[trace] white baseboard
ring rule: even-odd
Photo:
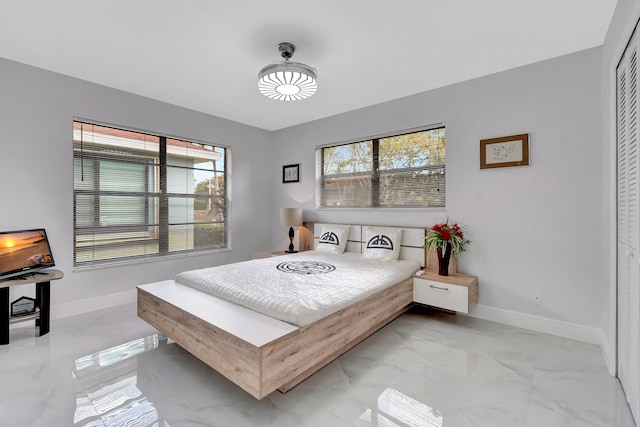
[[[601,340],[601,348],[604,360],[607,367],[608,371],[611,376],[615,377],[617,373],[616,362],[614,358],[611,350],[610,343],[605,334],[604,330],[600,330]]]
[[[603,345],[603,339],[604,335],[601,329],[548,318],[539,316],[502,309],[481,305],[476,305],[468,315],[474,317],[544,333],[598,345]]]
[[[612,376],[615,372],[615,366],[612,359],[608,341],[602,329],[557,320],[523,313],[481,305],[476,305],[468,315],[473,317],[558,336],[598,345],[601,346],[605,363]],[[70,303],[53,305],[51,309],[51,319],[58,319],[112,307],[136,302],[136,289],[125,292],[87,299]]]
[[[58,319],[99,310],[112,307],[136,302],[136,289],[134,289],[129,291],[92,298],[82,300],[69,303],[58,304],[51,307],[51,319]]]
[[[125,292],[71,302],[51,306],[51,311],[50,318],[53,320],[86,313],[126,304],[135,303],[137,294],[135,289]],[[10,325],[11,329],[23,327],[33,327],[33,322],[21,322]]]

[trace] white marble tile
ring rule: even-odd
[[[284,395],[276,391],[259,402],[136,317],[134,304],[51,322],[51,334],[36,338],[32,327],[11,330],[11,345],[0,347],[0,427],[55,426],[107,427],[112,425],[205,426],[287,426],[516,427],[593,426],[626,427],[634,426],[618,382],[607,374],[599,347],[463,316],[454,316],[426,310],[411,311],[393,322]]]
[[[596,372],[581,369],[578,365],[576,368],[548,369],[536,369],[534,374],[533,389],[531,395],[531,418],[543,416],[546,420],[554,420],[551,424],[560,423],[559,425],[576,425],[608,427],[618,425],[614,423],[618,406],[616,400],[624,397],[619,394],[620,386],[617,380],[610,377],[606,372]]]

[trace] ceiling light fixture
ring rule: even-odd
[[[284,42],[278,45],[279,50],[284,61],[265,66],[259,73],[259,77],[258,88],[262,94],[272,99],[286,101],[292,101],[304,99],[311,96],[316,92],[317,86],[317,71],[313,68],[304,64],[289,61],[296,49],[294,45],[290,43]]]

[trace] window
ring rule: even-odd
[[[227,148],[78,121],[73,122],[74,183],[74,266],[86,266],[151,258],[189,252],[228,248],[228,235],[227,162],[230,154]]]
[[[377,137],[366,140],[322,147],[318,148],[316,154],[317,174],[316,208],[443,208],[445,204],[445,127],[431,128]]]

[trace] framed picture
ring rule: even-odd
[[[36,312],[36,299],[24,296],[11,303],[11,316],[17,316],[29,314],[32,314]]]
[[[293,164],[291,165],[287,165],[283,166],[283,183],[290,183],[299,182],[299,164]]]
[[[517,166],[524,166],[529,165],[529,134],[521,134],[497,138],[480,140],[480,169],[484,169]]]

